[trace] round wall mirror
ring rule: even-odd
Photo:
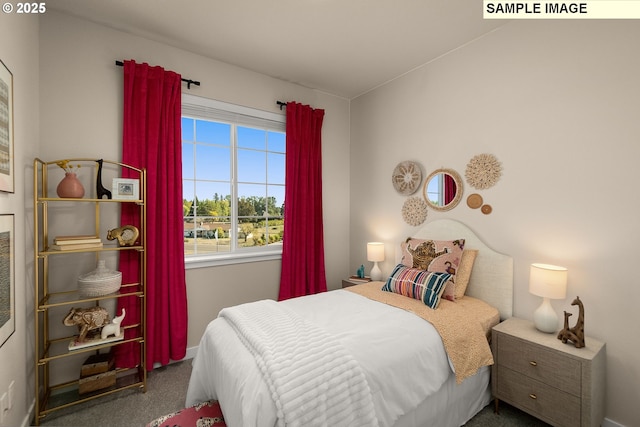
[[[423,191],[423,197],[430,208],[439,211],[447,211],[458,205],[462,197],[463,191],[463,186],[461,177],[456,171],[449,169],[437,169],[430,174],[424,182]]]

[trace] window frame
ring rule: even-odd
[[[279,114],[215,100],[188,94],[182,94],[182,110],[181,117],[230,123],[234,126],[253,127],[286,133],[285,114]],[[261,248],[236,250],[232,252],[209,253],[200,255],[185,255],[184,260],[186,269],[255,262],[282,259],[282,245],[269,245]],[[236,204],[236,209],[231,210],[231,223],[238,225],[237,204],[237,188],[238,184],[237,167],[237,141],[233,141],[230,147],[232,155],[231,176],[231,192]]]

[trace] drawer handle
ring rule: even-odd
[[[535,367],[536,365],[537,367],[537,362],[535,361],[530,361],[530,363],[529,361],[530,365]]]
[[[537,397],[536,395],[532,393],[532,394],[529,395],[530,398],[534,400],[538,399],[537,398]]]

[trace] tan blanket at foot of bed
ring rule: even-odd
[[[494,364],[488,340],[491,328],[499,322],[499,311],[479,299],[467,296],[453,302],[446,300],[441,300],[438,308],[434,310],[425,305],[420,301],[390,292],[382,291],[383,282],[370,282],[365,284],[350,287],[343,289],[361,295],[373,300],[393,306],[413,313],[431,323],[436,329],[442,338],[445,349],[454,367],[456,376],[456,382],[460,383],[465,379],[475,374],[480,367]]]

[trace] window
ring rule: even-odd
[[[281,257],[284,225],[285,165],[285,116],[183,94],[182,111],[182,156],[184,227],[185,254],[187,266],[212,265],[223,263],[245,262],[251,260],[273,259]]]
[[[438,206],[444,206],[444,183],[443,174],[440,173],[433,176],[429,181],[427,188],[427,195],[428,199],[433,205]]]

